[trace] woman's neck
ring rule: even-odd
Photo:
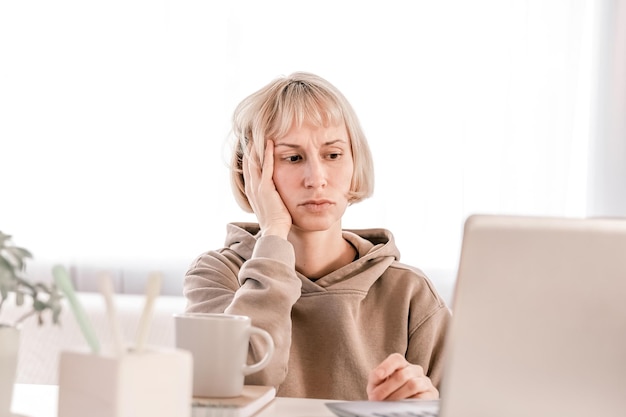
[[[314,232],[299,233],[295,231],[290,232],[288,239],[294,247],[296,260],[296,270],[312,280],[318,279],[350,263],[355,259],[356,251],[354,247],[344,239],[341,229],[339,227],[338,230]]]

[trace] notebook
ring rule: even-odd
[[[506,417],[581,416],[623,417],[626,412],[626,219],[584,219],[512,216],[476,215],[469,217],[465,224],[458,276],[452,305],[453,316],[448,335],[448,345],[438,415],[442,417]],[[382,410],[376,410],[378,416],[393,415],[395,407],[406,407],[406,402],[391,402]],[[337,408],[354,409],[350,402],[333,403],[335,415]],[[365,412],[361,408],[360,417],[373,416],[373,410]],[[415,414],[421,412],[419,406],[414,406]]]
[[[269,403],[275,398],[276,391],[274,387],[270,386],[261,386],[245,385],[240,396],[229,398],[215,398],[193,397],[191,417],[248,417],[255,414]]]

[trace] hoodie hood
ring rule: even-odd
[[[400,260],[400,253],[395,244],[394,238],[391,232],[385,229],[378,228],[376,229],[351,229],[343,231],[343,237],[355,247],[359,254],[359,259],[314,281],[312,281],[300,273],[296,273],[302,280],[302,293],[344,289],[367,291],[372,284],[377,280],[392,263]],[[229,223],[227,227],[225,246],[236,253],[244,260],[250,259],[257,240],[260,235],[260,226],[255,223]]]

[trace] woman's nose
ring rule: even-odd
[[[323,165],[322,161],[316,160],[308,160],[306,163],[305,170],[304,185],[308,188],[314,188],[323,187],[327,185],[327,179],[326,172]]]

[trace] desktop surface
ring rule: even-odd
[[[11,417],[57,417],[57,409],[58,385],[15,384],[12,410],[15,415]],[[277,397],[254,417],[336,417],[325,405],[329,401],[320,399],[306,399]]]

